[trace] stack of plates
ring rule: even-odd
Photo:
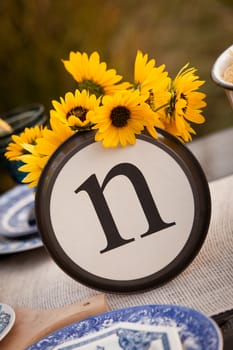
[[[40,247],[43,245],[40,237],[39,237],[35,221],[31,218],[34,207],[34,190],[29,188],[25,185],[20,184],[0,196],[0,255],[20,252]]]

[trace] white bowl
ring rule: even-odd
[[[225,91],[230,103],[233,109],[233,83],[227,82],[223,77],[225,71],[232,63],[233,65],[233,45],[229,47],[219,55],[214,64],[211,71],[211,76],[214,82],[221,87],[223,87]]]

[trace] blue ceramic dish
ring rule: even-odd
[[[223,343],[221,333],[215,322],[203,314],[195,310],[186,307],[175,305],[143,305],[116,310],[101,314],[69,325],[45,337],[27,348],[27,350],[52,350],[56,346],[63,344],[69,340],[79,339],[84,336],[100,331],[121,322],[128,322],[151,325],[162,326],[170,326],[179,328],[179,334],[184,350],[223,350]]]

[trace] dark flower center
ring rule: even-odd
[[[119,106],[114,108],[113,108],[111,112],[110,118],[112,122],[112,125],[116,127],[123,127],[127,125],[127,122],[130,118],[130,110],[123,106]]]
[[[75,115],[73,116],[78,117],[83,123],[86,119],[86,115],[88,111],[87,109],[82,107],[83,106],[78,106],[73,108],[67,113],[66,118],[67,116],[67,118],[71,116],[71,115]]]

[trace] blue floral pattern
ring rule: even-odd
[[[167,333],[163,332],[159,332],[154,329],[153,331],[147,331],[144,329],[132,329],[133,323],[129,324],[129,323],[125,324],[119,323],[119,326],[114,327],[104,332],[97,333],[97,334],[90,337],[78,340],[72,344],[67,342],[63,345],[56,347],[56,350],[76,350],[80,348],[88,346],[92,349],[97,350],[108,350],[109,346],[115,350],[148,350],[151,348],[153,341],[161,341],[161,346],[163,346],[163,350],[170,350],[171,348],[169,344]]]
[[[11,318],[10,314],[4,311],[3,311],[1,312],[0,313],[0,334],[3,333],[3,332],[9,324],[10,322],[10,318]]]
[[[12,327],[15,321],[15,314],[13,309],[9,306],[5,304],[1,304],[0,302],[0,341],[5,337]],[[1,345],[0,347],[1,349]]]
[[[149,349],[151,345],[152,341],[156,340],[159,338],[164,338],[164,334],[157,335],[159,334],[152,332],[139,332],[135,330],[120,329],[116,332],[119,338],[119,346],[124,350],[149,350]],[[169,350],[169,349],[166,337],[165,339],[163,339],[164,350]]]

